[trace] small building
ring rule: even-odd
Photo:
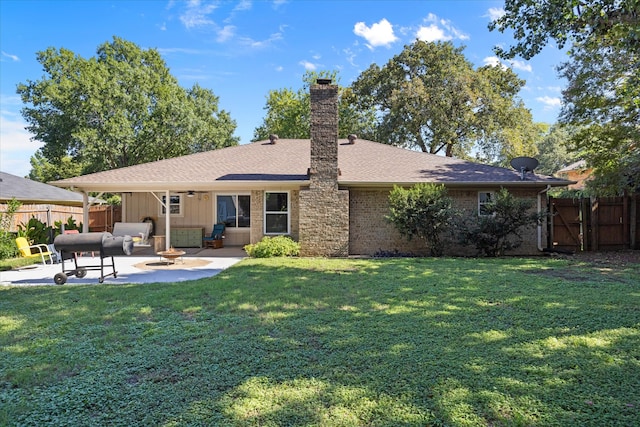
[[[421,242],[405,240],[385,218],[389,211],[388,196],[394,185],[411,186],[420,182],[444,184],[456,205],[471,215],[480,215],[493,193],[503,187],[519,197],[531,199],[538,209],[546,209],[545,192],[551,187],[569,185],[566,180],[487,165],[400,148],[351,136],[346,139],[338,139],[338,87],[329,82],[320,80],[311,87],[311,139],[279,139],[274,134],[270,139],[57,181],[53,185],[73,188],[83,192],[116,192],[122,194],[122,221],[134,222],[153,218],[157,235],[168,235],[166,247],[179,240],[197,242],[199,236],[211,233],[214,223],[225,223],[225,245],[243,245],[257,242],[264,236],[288,235],[301,243],[301,254],[307,256],[373,255],[382,251],[427,253]],[[542,248],[546,226],[530,231],[518,253],[531,255]]]
[[[586,181],[591,178],[593,172],[592,168],[587,166],[586,161],[580,160],[563,168],[556,172],[556,175],[561,178],[570,181],[575,181],[575,183],[568,185],[569,189],[581,190],[585,188]]]

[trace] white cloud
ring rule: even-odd
[[[314,71],[317,69],[317,65],[311,62],[304,60],[302,61],[300,61],[299,64],[303,66],[307,71]]]
[[[431,42],[438,41],[448,41],[453,39],[468,40],[469,36],[453,26],[450,20],[442,19],[433,13],[429,13],[426,18],[424,18],[425,25],[419,27],[416,33],[416,36],[419,40]]]
[[[3,51],[2,52],[2,57],[5,58],[5,57],[8,58],[13,61],[16,62],[20,61],[20,59],[17,55],[9,54]]]
[[[190,0],[187,4],[185,12],[180,16],[180,20],[187,29],[209,26],[215,23],[208,16],[217,8],[217,4],[210,4],[202,5],[200,0]]]
[[[31,167],[29,162],[30,158],[43,143],[31,140],[31,134],[24,129],[26,124],[18,113],[12,112],[4,109],[4,105],[12,104],[6,97],[2,97],[3,110],[0,113],[0,146],[0,170],[19,176],[26,176],[29,172]]]
[[[494,56],[490,56],[483,59],[483,64],[489,66],[500,67],[504,70],[508,69],[508,67],[503,63],[501,61],[498,57]]]
[[[367,42],[367,46],[372,50],[376,47],[381,46],[389,47],[393,43],[398,40],[394,33],[392,24],[384,18],[379,22],[374,24],[368,28],[364,22],[360,22],[356,23],[353,30],[356,35],[364,38]]]
[[[284,68],[283,66],[276,66],[275,69],[275,71],[280,72],[281,72],[285,69]]]
[[[216,40],[221,43],[226,41],[232,38],[235,34],[236,27],[231,25],[227,25],[217,32],[217,36]]]
[[[555,97],[544,96],[540,97],[537,97],[536,100],[537,101],[545,105],[544,109],[547,110],[553,109],[561,106],[561,100],[559,97]]]
[[[488,16],[491,21],[494,21],[500,18],[505,15],[505,13],[504,9],[500,8],[489,8],[486,15],[483,16]]]
[[[283,39],[282,33],[278,32],[279,33],[274,33],[270,35],[267,39],[259,41],[246,37],[241,40],[241,43],[252,48],[260,49],[268,47],[275,42]]]
[[[509,62],[515,70],[516,69],[523,71],[532,72],[532,68],[530,64],[526,63],[525,61],[517,60],[510,60]]]
[[[252,7],[252,1],[250,0],[241,0],[238,4],[234,9],[234,11],[239,11],[250,10]]]
[[[416,34],[417,38],[422,41],[432,42],[437,41],[449,41],[453,37],[445,35],[444,31],[436,25],[432,24],[427,27],[421,26]]]

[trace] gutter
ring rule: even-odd
[[[539,215],[541,213],[542,205],[542,195],[546,193],[551,189],[551,185],[547,185],[547,187],[543,190],[538,193],[537,200],[537,211]],[[537,228],[537,247],[540,252],[541,252],[545,249],[542,247],[542,225],[539,221]]]

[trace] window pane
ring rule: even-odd
[[[266,214],[266,225],[265,229],[267,233],[287,233],[287,220],[288,214]]]
[[[266,193],[265,210],[268,212],[288,212],[288,193]]]
[[[217,223],[224,223],[226,227],[236,227],[236,213],[237,213],[235,201],[235,196],[217,196]]]
[[[250,196],[246,195],[242,196],[238,196],[238,227],[250,227]]]

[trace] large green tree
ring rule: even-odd
[[[505,15],[490,24],[490,28],[500,30],[513,29],[517,43],[508,49],[496,48],[497,53],[508,59],[518,55],[529,59],[538,53],[551,38],[562,48],[569,42],[569,60],[559,67],[560,76],[567,79],[568,85],[563,94],[562,123],[574,125],[578,129],[567,146],[595,169],[596,179],[589,182],[593,194],[616,194],[626,190],[637,191],[640,187],[640,68],[640,2],[636,0],[544,0],[540,1],[520,0],[506,0]]]
[[[351,103],[352,96],[351,88],[340,86],[337,71],[323,71],[319,72],[307,71],[303,77],[303,86],[296,91],[289,88],[270,91],[267,97],[267,101],[265,106],[266,114],[261,125],[254,130],[254,141],[267,139],[270,134],[277,134],[280,138],[305,139],[310,138],[310,100],[309,87],[319,78],[329,78],[339,86],[339,137],[344,138],[351,134],[355,134],[364,139],[375,139],[375,111],[371,109],[357,109]]]
[[[596,172],[596,179],[588,183],[593,190],[600,189],[595,193],[606,194],[616,194],[626,190],[640,190],[640,52],[633,49],[625,49],[617,44],[609,45],[604,42],[598,46],[592,44],[576,45],[572,51],[571,60],[565,63],[559,68],[561,76],[567,79],[568,85],[563,94],[564,102],[560,118],[561,122],[576,125],[579,129],[570,141],[570,147],[579,153]]]
[[[112,169],[237,144],[238,140],[233,134],[236,125],[227,112],[218,108],[218,99],[212,91],[197,86],[185,91],[172,75],[156,49],[143,50],[133,43],[114,37],[113,41],[98,46],[96,56],[86,59],[66,49],[49,48],[36,54],[46,76],[36,81],[28,81],[18,86],[17,90],[25,104],[22,113],[34,138],[45,143],[39,153],[46,161],[59,165],[67,155],[81,165],[83,173]],[[43,159],[34,159],[37,165]]]
[[[480,150],[485,161],[500,162],[500,156],[531,154],[535,150],[534,141],[526,137],[517,140],[510,138],[509,129],[523,128],[531,125],[531,116],[516,96],[524,83],[511,70],[498,67],[487,66],[476,69],[464,56],[462,47],[456,48],[450,42],[436,43],[416,41],[390,60],[383,67],[373,64],[359,76],[352,86],[355,104],[362,108],[376,108],[379,120],[377,134],[381,142],[417,149],[434,154],[443,153],[447,156],[469,157],[473,150]],[[527,131],[519,134],[524,135],[531,132]]]
[[[604,41],[629,49],[640,50],[640,2],[636,0],[505,0],[504,15],[489,24],[489,29],[503,32],[508,29],[512,30],[517,41],[515,45],[508,48],[497,47],[496,51],[501,57],[508,58],[520,56],[528,60],[540,52],[550,39],[554,40],[560,49],[564,48],[567,42],[583,44],[595,43],[597,45]]]

